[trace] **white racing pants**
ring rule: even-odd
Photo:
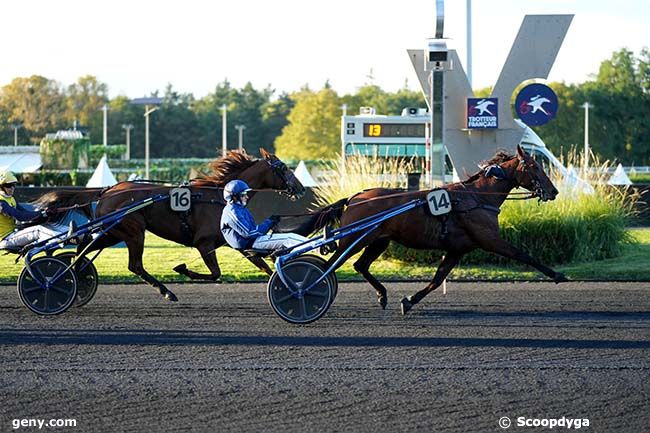
[[[254,242],[252,246],[254,249],[277,250],[291,247],[309,240],[309,239],[300,235],[292,233],[276,233],[259,236]]]
[[[28,227],[18,231],[9,234],[4,239],[0,240],[0,249],[13,248],[19,248],[37,241],[42,241],[67,231],[67,227],[63,225],[51,224],[39,225]]]

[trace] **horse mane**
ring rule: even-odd
[[[86,199],[90,200],[100,195],[104,188],[84,188],[86,189],[74,190],[65,189],[61,190],[51,191],[30,202],[38,207],[65,207],[80,204],[79,199]]]
[[[516,157],[516,155],[508,153],[500,149],[492,158],[480,162],[479,165],[482,169],[477,172],[464,181],[460,183],[464,185],[472,183],[480,178],[484,173],[484,168],[493,165],[499,165],[512,159]]]
[[[44,209],[59,209],[77,207],[88,216],[91,217],[91,213],[90,204],[98,199],[100,195],[104,192],[106,188],[85,188],[87,189],[71,190],[66,189],[48,192],[37,199],[31,202],[36,207]]]
[[[233,150],[228,152],[225,157],[221,157],[209,163],[208,166],[211,172],[198,179],[200,181],[205,181],[212,182],[218,186],[222,186],[235,177],[258,161],[250,156],[244,151]]]

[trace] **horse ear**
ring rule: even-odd
[[[522,160],[525,158],[525,152],[522,147],[518,144],[516,150],[517,148],[517,154],[519,159]]]
[[[260,148],[260,153],[264,159],[270,159],[271,157],[270,153],[265,150],[264,148]]]

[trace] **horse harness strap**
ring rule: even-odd
[[[189,217],[191,213],[191,208],[190,210],[179,212],[179,216],[181,227],[181,232],[183,243],[184,244],[190,247],[193,243],[194,235],[194,231],[193,231],[189,221]],[[203,195],[202,193],[195,193],[191,195],[191,200],[192,204],[214,204],[225,205],[226,203],[221,199],[202,199]]]
[[[181,228],[181,237],[184,245],[188,246],[192,246],[194,234],[189,222],[189,217],[191,213],[191,209],[186,211],[179,212],[179,216]]]
[[[189,218],[192,210],[190,206],[190,209],[184,211],[178,212],[180,221],[181,235],[182,243],[187,246],[192,246],[194,237],[194,233],[190,224]],[[191,194],[191,202],[194,203],[194,199],[202,196],[202,194]],[[181,184],[181,188],[185,186],[184,184]]]
[[[495,213],[498,214],[501,212],[500,208],[495,206],[485,204],[481,204],[476,207],[477,208],[484,209]]]
[[[498,214],[501,212],[500,208],[496,206],[485,204],[477,204],[476,206],[466,209],[461,210],[457,209],[453,209],[452,212],[459,213],[467,213],[477,209],[484,209],[495,213]],[[456,204],[460,202],[459,200],[454,200],[453,203]]]
[[[439,237],[440,241],[446,241],[448,234],[448,226],[449,214],[444,214],[436,217],[440,221],[441,227]],[[474,210],[479,209],[484,209],[499,214],[500,210],[498,207],[490,205],[484,204],[478,204],[477,206],[464,210],[452,209],[451,213],[467,213]],[[461,200],[452,200],[452,204],[458,204]]]

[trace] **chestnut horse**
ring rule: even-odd
[[[499,236],[498,215],[502,204],[512,189],[522,187],[530,191],[542,201],[554,200],[558,192],[536,161],[518,146],[516,155],[510,155],[500,152],[484,164],[492,167],[481,171],[463,182],[446,185],[452,204],[452,211],[444,217],[433,217],[426,206],[421,206],[384,222],[352,249],[349,256],[364,250],[353,266],[375,289],[381,306],[385,309],[387,302],[386,288],[369,272],[370,265],[387,249],[391,240],[410,248],[419,249],[437,249],[447,251],[432,280],[423,290],[401,300],[401,310],[404,315],[428,294],[439,286],[464,255],[478,248],[510,258],[534,267],[557,283],[567,281],[564,275],[542,264],[523,251],[510,244]],[[319,229],[340,218],[340,225],[344,226],[415,199],[426,199],[427,191],[401,193],[395,190],[377,188],[367,190],[333,204],[313,214],[309,220],[293,230],[302,234]],[[332,265],[340,256],[362,233],[356,233],[341,239],[335,254],[328,260],[328,266]]]
[[[174,270],[193,279],[202,279],[218,281],[221,274],[215,252],[217,248],[226,244],[220,229],[221,214],[225,205],[223,198],[223,186],[232,179],[241,179],[254,189],[275,189],[295,199],[303,195],[305,190],[301,183],[280,159],[260,148],[263,159],[254,159],[242,152],[232,151],[225,156],[210,163],[212,174],[203,178],[192,180],[187,186],[191,191],[191,209],[186,212],[176,212],[171,210],[169,201],[165,200],[150,205],[125,217],[122,222],[96,241],[87,252],[103,249],[123,241],[127,245],[129,256],[129,270],[154,287],[168,300],[177,301],[176,296],[163,284],[145,270],[142,258],[144,249],[145,231],[148,230],[161,237],[185,245],[197,248],[211,274],[201,274],[190,270],[183,264],[176,266]],[[99,217],[141,200],[161,194],[169,194],[171,187],[142,182],[122,182],[105,190],[93,189],[82,191],[58,191],[46,194],[37,201],[38,206],[55,209],[80,204],[88,217],[92,219],[89,202],[97,201],[95,216]],[[267,273],[271,274],[269,267],[261,258],[251,257],[250,261]],[[78,252],[83,251],[89,239],[79,245]],[[253,200],[254,191],[249,194]]]

